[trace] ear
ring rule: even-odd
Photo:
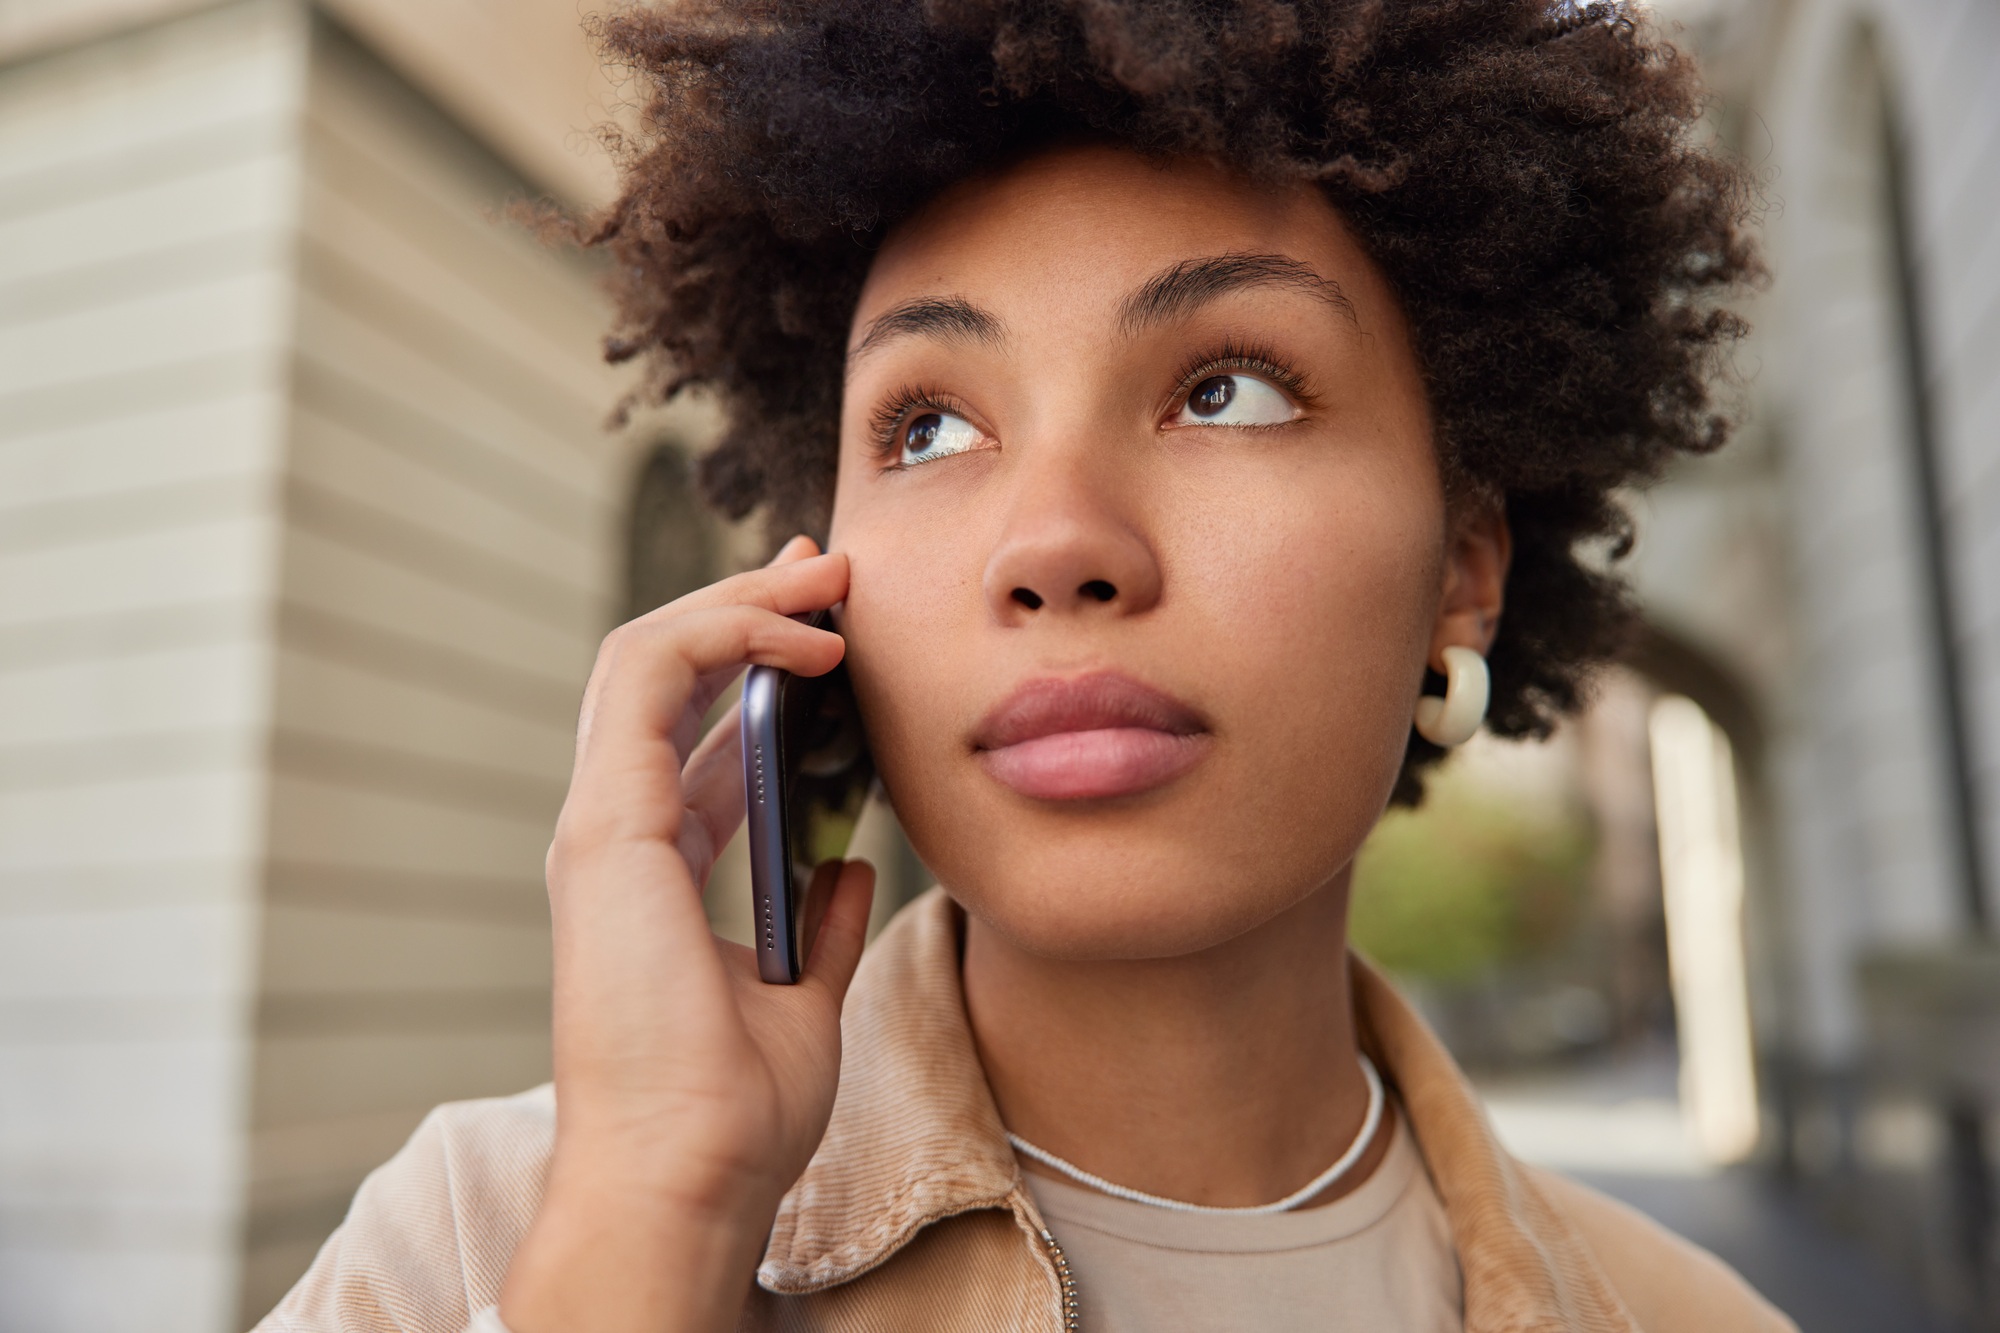
[[[1485,656],[1497,634],[1512,551],[1511,531],[1500,501],[1468,503],[1452,517],[1444,564],[1442,593],[1427,660],[1432,670],[1444,670],[1443,649],[1455,645],[1471,648]]]

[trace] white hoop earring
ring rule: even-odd
[[[1484,656],[1470,648],[1454,645],[1442,649],[1446,665],[1447,687],[1444,697],[1421,696],[1414,712],[1414,726],[1424,738],[1441,747],[1450,748],[1464,743],[1477,732],[1485,717],[1490,695],[1490,676]]]

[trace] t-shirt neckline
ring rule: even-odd
[[[1179,1213],[1106,1195],[1077,1184],[1032,1172],[1025,1179],[1043,1218],[1060,1227],[1082,1227],[1130,1241],[1167,1249],[1211,1253],[1249,1253],[1284,1251],[1335,1242],[1356,1235],[1381,1221],[1405,1194],[1422,1165],[1401,1109],[1392,1102],[1391,1143],[1377,1169],[1355,1190],[1329,1203],[1276,1214],[1223,1215]]]

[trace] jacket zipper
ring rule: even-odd
[[[1062,1326],[1065,1333],[1079,1333],[1081,1326],[1078,1299],[1070,1266],[1064,1251],[1048,1229],[1044,1227],[1040,1231],[1040,1237],[1049,1250],[1060,1286]]]

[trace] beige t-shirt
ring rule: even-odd
[[[1027,1177],[1034,1200],[1069,1261],[1081,1306],[1081,1326],[1095,1333],[1237,1333],[1312,1329],[1317,1333],[1460,1333],[1464,1327],[1462,1281],[1445,1214],[1400,1111],[1390,1147],[1374,1174],[1358,1188],[1329,1204],[1270,1215],[1226,1216],[1178,1213],[1122,1200],[1034,1172]]]

